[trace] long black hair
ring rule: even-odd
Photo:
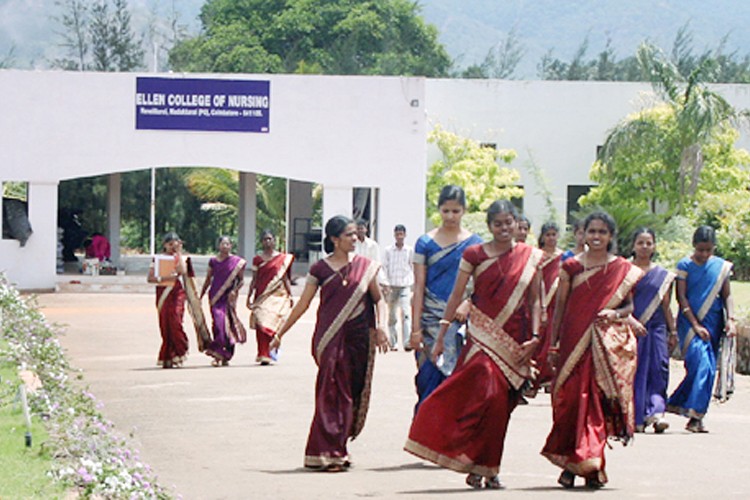
[[[538,248],[544,248],[544,237],[545,233],[551,230],[555,230],[559,236],[560,231],[557,223],[553,221],[549,221],[544,223],[541,227],[540,232],[538,239]]]
[[[592,221],[599,220],[605,223],[610,233],[610,240],[607,246],[607,251],[610,253],[614,253],[616,249],[616,240],[617,232],[616,223],[613,217],[605,211],[595,211],[587,216],[584,222],[583,227],[585,232]]]
[[[344,231],[348,225],[354,223],[351,218],[341,215],[337,215],[327,220],[325,227],[324,249],[326,253],[332,253],[334,250],[334,245],[331,237],[339,237]]]

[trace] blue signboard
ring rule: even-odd
[[[270,81],[138,77],[136,83],[136,129],[168,130],[227,131],[268,133],[270,112]]]

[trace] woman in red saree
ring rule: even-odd
[[[542,282],[540,295],[541,307],[540,346],[534,358],[538,372],[535,384],[548,390],[552,381],[554,373],[547,362],[547,357],[550,344],[550,337],[559,280],[559,275],[563,251],[557,247],[559,232],[559,226],[554,222],[547,222],[541,228],[538,245],[544,252],[544,257],[541,264]]]
[[[633,309],[631,290],[644,273],[625,259],[611,255],[616,231],[614,219],[606,213],[596,212],[585,218],[584,229],[588,250],[563,262],[550,342],[549,360],[557,370],[552,395],[553,425],[542,452],[551,462],[563,469],[558,481],[564,488],[573,488],[576,475],[584,476],[588,488],[601,488],[606,482],[604,450],[608,437],[622,440],[626,444],[634,433],[633,385],[637,352],[636,340],[627,320]]]
[[[276,359],[275,352],[271,352],[270,343],[279,328],[285,321],[293,305],[290,278],[291,267],[294,257],[289,254],[278,252],[275,248],[275,235],[269,230],[265,230],[261,236],[262,253],[254,257],[252,263],[253,277],[251,282],[247,300],[247,307],[251,310],[250,327],[256,329],[257,349],[256,362],[266,366]]]
[[[458,472],[468,473],[466,483],[473,488],[502,488],[498,476],[506,431],[511,414],[521,396],[521,391],[531,377],[531,358],[538,345],[537,333],[540,311],[539,298],[540,276],[538,266],[542,258],[542,251],[513,241],[517,215],[514,207],[507,199],[493,202],[487,213],[488,226],[493,235],[491,242],[469,246],[464,252],[455,286],[447,304],[433,351],[435,364],[442,352],[445,333],[461,300],[470,276],[475,280],[465,344],[455,371],[423,401],[413,420],[405,450],[417,456]]]
[[[200,296],[201,300],[208,289],[213,324],[212,328],[213,338],[209,344],[205,346],[204,353],[213,358],[212,366],[227,366],[234,354],[235,344],[246,342],[246,332],[237,314],[236,305],[239,291],[242,287],[246,263],[245,259],[231,254],[232,246],[231,240],[226,236],[222,236],[217,241],[218,255],[209,260],[207,273]]]
[[[187,357],[188,347],[188,339],[183,327],[183,320],[186,302],[192,318],[198,338],[199,350],[203,350],[204,343],[210,340],[196,291],[193,268],[189,257],[182,258],[182,242],[176,233],[170,232],[163,237],[164,254],[156,256],[150,267],[147,279],[148,282],[157,284],[156,293],[156,302],[162,341],[157,363],[164,368],[181,367]],[[165,269],[171,270],[163,276],[159,268],[164,264]]]
[[[385,303],[381,296],[377,280],[379,264],[362,256],[352,254],[357,237],[355,225],[352,220],[343,216],[335,216],[325,226],[325,250],[331,254],[312,265],[305,288],[298,302],[272,341],[271,348],[278,348],[282,338],[308,308],[319,287],[320,301],[312,344],[312,353],[318,368],[315,396],[315,411],[306,447],[304,462],[305,467],[332,472],[345,471],[350,465],[346,442],[356,437],[363,428],[369,404],[370,384],[376,347],[385,354],[389,348],[387,336],[382,326],[385,322]]]

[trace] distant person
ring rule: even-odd
[[[380,262],[380,251],[378,243],[368,236],[369,232],[369,223],[364,219],[358,219],[356,222],[356,228],[357,240],[355,244],[355,254],[364,256],[373,261]]]
[[[409,345],[409,339],[412,327],[411,314],[411,289],[414,282],[413,263],[414,250],[409,245],[405,244],[406,232],[406,227],[400,224],[394,227],[394,235],[395,243],[386,248],[383,261],[383,267],[381,273],[381,283],[388,307],[389,315],[388,324],[391,349],[398,350],[398,339],[397,324],[399,316],[401,316],[402,336],[402,343],[405,348]]]
[[[200,294],[201,300],[208,289],[209,295],[209,300],[213,322],[212,330],[213,340],[204,348],[204,353],[211,357],[213,366],[227,366],[234,354],[236,344],[245,342],[247,337],[245,329],[238,317],[236,307],[238,295],[243,285],[246,260],[232,253],[232,244],[229,236],[221,236],[217,242],[218,255],[209,259],[207,275]]]
[[[717,358],[720,354],[721,337],[734,338],[736,334],[734,307],[729,278],[732,270],[732,263],[714,255],[715,245],[715,230],[709,226],[701,226],[693,234],[694,251],[691,257],[684,258],[677,265],[676,285],[679,310],[677,328],[686,371],[685,377],[666,403],[669,411],[689,418],[686,428],[689,432],[700,433],[708,432],[703,422],[709,406],[717,370]],[[733,367],[729,366],[722,390],[726,399],[732,393]]]
[[[538,242],[538,247],[545,253],[540,266],[542,274],[540,300],[541,304],[541,325],[539,330],[540,340],[540,346],[534,357],[539,372],[536,377],[535,386],[549,390],[554,374],[547,362],[547,358],[550,342],[552,323],[559,284],[559,275],[563,251],[557,247],[559,235],[559,227],[555,222],[551,221],[542,225]]]
[[[253,276],[247,298],[247,307],[251,310],[250,327],[256,330],[257,350],[256,362],[262,365],[269,365],[276,357],[276,353],[271,351],[270,346],[271,341],[287,318],[293,306],[290,275],[292,263],[294,259],[293,255],[277,251],[275,234],[269,229],[265,229],[261,236],[262,253],[254,257],[252,263]]]
[[[357,239],[356,227],[352,220],[343,216],[335,216],[326,222],[324,246],[328,256],[311,265],[306,285],[298,302],[272,341],[271,348],[278,348],[283,337],[308,308],[320,288],[320,301],[312,343],[313,355],[318,368],[315,395],[315,410],[305,451],[304,467],[330,472],[343,472],[352,465],[347,449],[347,441],[356,437],[363,428],[369,404],[371,379],[376,348],[383,352],[388,351],[388,339],[383,327],[385,307],[377,281],[379,263],[352,253]]]
[[[669,377],[670,352],[676,346],[677,340],[675,322],[671,309],[672,286],[675,274],[654,263],[653,259],[656,249],[656,237],[654,231],[648,228],[639,228],[633,235],[633,255],[632,262],[646,273],[633,290],[634,312],[630,318],[634,330],[639,331],[638,344],[638,363],[634,385],[634,399],[636,432],[644,432],[646,427],[653,426],[655,433],[662,433],[670,426],[665,417],[667,392]]]
[[[101,262],[110,260],[111,256],[111,248],[109,240],[105,236],[98,232],[95,232],[90,239],[85,242],[85,256],[89,259],[97,259]]]
[[[572,224],[572,230],[574,238],[574,248],[564,251],[562,255],[562,261],[566,261],[568,259],[585,251],[585,236],[582,221],[578,220]]]
[[[211,339],[206,327],[199,299],[195,289],[194,274],[190,258],[183,256],[183,242],[175,232],[167,232],[163,239],[164,253],[155,257],[150,266],[147,279],[148,282],[157,284],[156,293],[156,302],[162,341],[158,357],[158,365],[164,368],[176,368],[182,366],[187,357],[188,349],[188,339],[183,327],[183,321],[186,302],[190,309],[198,339],[200,351]]]
[[[633,310],[631,290],[643,274],[641,270],[623,258],[613,255],[616,233],[615,221],[608,213],[594,212],[585,219],[583,226],[588,250],[563,262],[550,340],[549,361],[557,369],[552,394],[553,424],[541,454],[563,470],[557,482],[565,488],[573,488],[576,475],[584,477],[587,489],[600,489],[607,483],[604,451],[609,439],[617,439],[627,444],[634,434],[634,417],[632,405],[633,382],[636,369],[636,341],[627,318]]]
[[[410,347],[416,350],[418,371],[415,380],[418,397],[415,412],[423,400],[446,379],[454,370],[464,340],[458,330],[466,320],[469,304],[465,303],[456,310],[452,318],[444,318],[445,307],[455,284],[463,251],[468,247],[482,242],[481,237],[461,227],[461,220],[466,210],[466,198],[463,188],[453,185],[443,186],[439,195],[438,208],[441,219],[441,225],[418,239],[414,252],[414,289],[412,303],[412,317],[416,323],[410,337]],[[451,323],[444,336],[442,357],[435,363],[432,359],[432,350],[440,328],[440,320],[449,319]]]
[[[493,236],[492,241],[470,246],[464,251],[455,287],[448,301],[432,353],[434,363],[443,349],[443,340],[456,310],[461,302],[470,277],[474,282],[466,344],[454,373],[425,399],[414,418],[404,450],[449,469],[468,474],[465,482],[472,488],[503,488],[498,475],[510,416],[521,397],[521,391],[531,378],[532,357],[538,346],[540,274],[538,268],[543,252],[522,243],[514,243],[514,233],[517,224],[515,207],[507,199],[493,202],[487,212],[487,225]]]
[[[519,215],[516,228],[515,235],[515,241],[523,243],[526,243],[531,227],[531,222],[529,218],[524,215]]]

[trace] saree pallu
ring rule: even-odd
[[[444,247],[439,246],[428,234],[420,237],[415,246],[414,263],[426,266],[423,312],[419,320],[423,335],[424,348],[415,354],[418,370],[415,380],[418,396],[418,401],[415,407],[415,413],[424,399],[450,375],[455,368],[463,342],[463,337],[459,332],[462,325],[458,322],[452,322],[446,333],[441,366],[436,366],[431,360],[431,352],[440,327],[439,321],[442,317],[455,282],[462,254],[467,247],[483,242],[479,236],[473,234],[464,240]]]
[[[647,329],[647,334],[637,338],[637,368],[634,384],[635,425],[640,426],[649,425],[659,416],[665,413],[667,392],[669,377],[669,355],[667,343],[668,330],[663,309],[663,300],[672,285],[675,275],[661,267],[657,266],[650,269],[636,285],[633,294],[634,311],[633,315]]]
[[[543,261],[541,265],[542,277],[542,291],[540,296],[542,311],[542,321],[545,326],[539,333],[540,337],[540,346],[534,357],[536,367],[539,371],[536,377],[535,386],[548,385],[553,381],[554,373],[547,360],[550,344],[550,340],[555,304],[556,295],[559,282],[559,273],[562,260],[562,253],[559,254],[547,257]]]
[[[702,266],[695,263],[689,257],[678,262],[677,279],[686,280],[686,295],[691,309],[698,320],[710,333],[710,341],[704,341],[696,334],[687,318],[679,311],[677,322],[679,341],[684,359],[686,376],[668,400],[666,409],[670,412],[693,418],[703,418],[707,411],[711,399],[716,370],[717,351],[724,332],[723,300],[720,295],[724,283],[731,274],[732,264],[714,255]]]
[[[270,350],[270,342],[291,311],[291,297],[284,285],[284,280],[288,277],[294,258],[291,254],[280,253],[267,260],[258,255],[253,260],[253,269],[255,273],[255,299],[251,307],[250,326],[256,330],[257,350],[256,362],[270,362],[273,358]]]
[[[531,338],[527,303],[528,289],[542,255],[541,251],[518,243],[512,250],[498,257],[489,258],[480,245],[466,249],[461,267],[474,275],[475,285],[468,327],[468,337],[455,372],[423,402],[414,419],[404,449],[414,455],[455,471],[491,477],[499,473],[505,437],[511,413],[517,404],[521,388],[531,376],[530,363],[521,363],[521,343]]]
[[[637,347],[635,337],[626,321],[603,322],[596,319],[598,312],[606,308],[616,308],[624,301],[642,274],[641,270],[618,257],[607,265],[586,270],[578,260],[572,259],[564,262],[561,272],[570,277],[570,292],[560,329],[559,364],[552,395],[553,425],[542,452],[552,463],[575,474],[588,477],[596,474],[602,482],[606,482],[604,449],[608,437],[622,440],[625,445],[634,434],[633,383],[636,367]]]
[[[304,466],[312,468],[323,468],[330,465],[348,466],[347,440],[355,438],[363,428],[369,404],[370,389],[375,353],[375,327],[374,305],[368,291],[369,284],[377,275],[379,264],[360,256],[355,256],[351,262],[337,271],[333,271],[324,259],[311,266],[308,282],[320,286],[320,303],[312,345],[312,353],[318,367],[315,396],[315,410],[305,451]]]
[[[233,356],[236,344],[246,342],[246,332],[238,317],[236,309],[238,294],[243,284],[243,277],[246,261],[240,257],[231,254],[223,261],[213,258],[208,262],[213,274],[211,286],[209,290],[209,299],[213,323],[212,329],[213,339],[205,348],[206,354],[220,361],[229,361]]]
[[[188,338],[183,328],[186,294],[180,282],[176,280],[173,285],[156,287],[156,304],[162,341],[157,362],[158,366],[180,365],[186,360],[189,344]]]

